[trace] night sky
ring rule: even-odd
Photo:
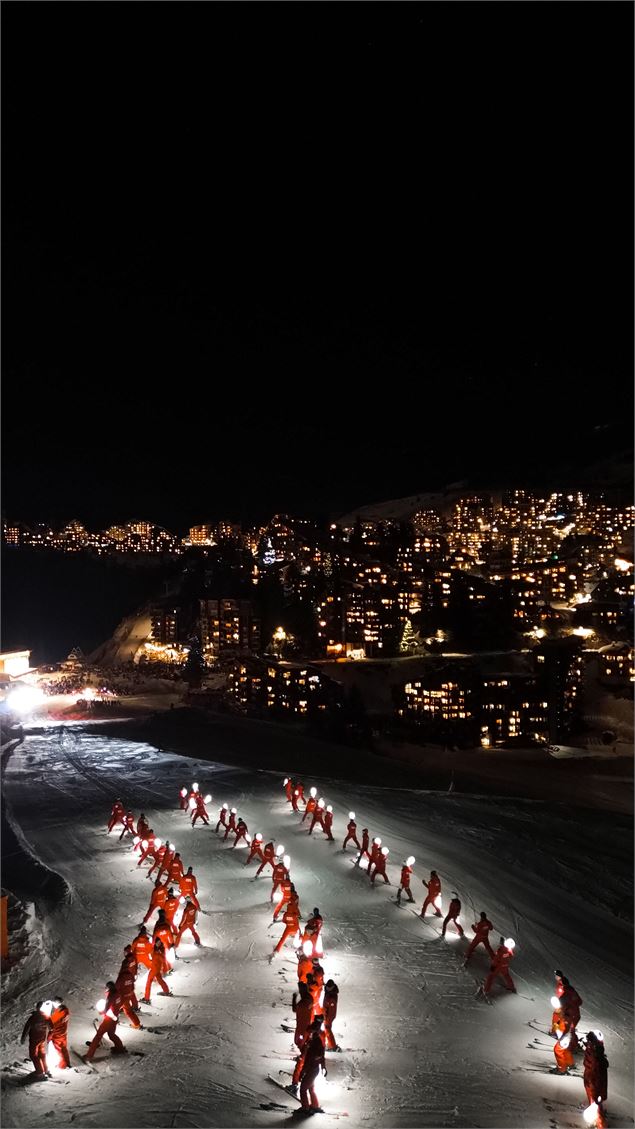
[[[630,445],[632,412],[632,6],[627,4],[8,4],[2,6],[4,514],[12,519],[61,521],[77,515],[91,527],[141,516],[183,532],[191,521],[226,517],[248,521],[283,512],[325,514],[466,479],[473,485],[558,480]]]

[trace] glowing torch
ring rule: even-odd
[[[283,856],[284,852],[285,849],[283,845],[280,845],[275,848],[275,855],[276,857],[281,856]]]
[[[351,820],[355,820],[355,812],[353,811],[349,811],[349,819]]]
[[[583,1117],[586,1124],[590,1126],[596,1125],[599,1111],[598,1109],[598,1105],[594,1102],[583,1111]]]
[[[196,806],[196,802],[194,797],[190,797],[189,801],[188,802],[189,809],[193,811],[194,810]]]
[[[309,940],[305,940],[302,945],[302,951],[305,957],[310,957],[313,953],[313,943]]]
[[[211,794],[207,794],[204,798],[204,803],[207,804],[211,803],[212,799],[212,795]]]
[[[290,864],[291,859],[289,854],[285,854],[283,857],[283,863],[286,869],[289,870]]]

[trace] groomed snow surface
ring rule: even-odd
[[[292,1037],[280,1025],[294,1026],[290,999],[296,983],[293,948],[267,961],[284,926],[271,924],[270,878],[243,866],[246,848],[233,849],[212,831],[221,802],[236,806],[250,829],[286,846],[304,920],[317,905],[324,918],[325,976],[339,984],[339,1013],[333,1029],[344,1053],[327,1055],[328,1077],[318,1085],[326,1123],[345,1113],[349,1124],[382,1127],[581,1127],[585,1097],[581,1078],[553,1076],[552,1040],[528,1024],[548,1030],[554,968],[562,968],[584,999],[580,1031],[602,1028],[609,1062],[609,1125],[633,1125],[632,927],[609,910],[628,894],[624,863],[629,851],[625,833],[592,812],[557,819],[538,803],[354,786],[304,773],[334,808],[336,843],[330,845],[317,828],[311,838],[285,799],[280,774],[226,766],[219,747],[215,764],[160,752],[147,745],[54,729],[28,738],[9,758],[4,784],[10,815],[37,857],[65,878],[72,898],[46,921],[47,958],[26,992],[13,972],[6,982],[3,1018],[3,1124],[8,1127],[225,1127],[291,1125],[298,1104],[266,1078],[293,1067]],[[144,1057],[110,1057],[105,1043],[96,1054],[96,1073],[54,1070],[64,1084],[24,1085],[26,1048],[18,1044],[24,1021],[37,1000],[59,991],[71,1009],[70,1044],[81,1051],[93,1033],[94,1003],[118,972],[124,945],[132,940],[148,905],[152,886],[127,845],[105,831],[112,802],[118,796],[175,845],[199,879],[201,950],[184,942],[170,983],[175,999],[152,995],[152,1008],[142,1005],[142,1022],[159,1032],[133,1031],[123,1018],[118,1030],[128,1048],[143,1050]],[[461,895],[465,928],[485,909],[499,934],[517,939],[512,971],[519,996],[496,987],[492,1006],[474,994],[487,969],[486,953],[477,949],[467,972],[461,966],[466,944],[451,932],[441,940],[439,919],[418,920],[412,907],[393,905],[402,858],[416,855],[413,889],[419,911],[425,891],[420,881],[434,867],[442,878],[444,911],[453,888]],[[353,868],[354,850],[340,850],[349,810],[390,848],[389,885],[371,887],[364,871]],[[212,796],[212,827],[192,826],[177,806],[179,788],[195,780]]]

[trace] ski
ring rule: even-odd
[[[285,1092],[290,1097],[297,1101],[301,1106],[299,1095],[297,1096],[289,1090],[286,1084],[277,1079],[272,1074],[267,1074],[267,1079]],[[306,1111],[307,1116],[318,1113],[322,1113],[335,1119],[349,1116],[347,1112],[336,1112],[328,1111],[319,1107],[310,1111]]]
[[[91,1063],[85,1061],[82,1053],[77,1050],[72,1046],[69,1048],[73,1054],[89,1072],[97,1073],[96,1069],[92,1065]]]

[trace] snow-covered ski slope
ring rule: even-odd
[[[339,1012],[334,1029],[343,1054],[329,1054],[320,1093],[324,1109],[347,1115],[351,1127],[582,1127],[583,1080],[553,1076],[551,1041],[527,1024],[548,1028],[554,968],[563,968],[584,999],[581,1029],[602,1028],[610,1063],[608,1111],[612,1127],[633,1125],[632,927],[603,907],[627,893],[626,867],[631,839],[623,825],[590,811],[558,820],[537,803],[355,786],[304,775],[334,807],[336,843],[328,844],[318,829],[310,838],[285,799],[280,773],[228,767],[219,748],[216,763],[193,760],[120,739],[52,731],[28,738],[11,756],[3,780],[11,817],[40,861],[60,872],[73,893],[47,923],[47,956],[40,975],[22,995],[15,973],[6,981],[2,1031],[3,1124],[8,1127],[226,1127],[290,1125],[297,1104],[272,1087],[266,1075],[290,1068],[292,1037],[281,1025],[294,1027],[290,998],[296,984],[293,949],[267,961],[283,925],[271,925],[270,879],[242,866],[247,854],[199,823],[194,829],[177,807],[179,787],[196,779],[203,793],[212,792],[211,815],[223,801],[236,806],[250,830],[285,844],[304,919],[316,905],[324,915],[325,974],[340,985]],[[198,877],[203,914],[198,918],[203,949],[184,943],[170,985],[176,998],[154,997],[142,1020],[153,1033],[119,1024],[124,1043],[145,1052],[145,1058],[106,1058],[93,1073],[67,1072],[68,1085],[23,1086],[16,1064],[26,1056],[17,1039],[34,1001],[59,990],[72,1010],[70,1042],[80,1049],[93,1032],[94,1006],[147,908],[151,886],[127,847],[105,829],[112,802],[118,796],[138,814],[143,809],[157,833],[173,840]],[[518,951],[511,970],[520,995],[496,988],[493,1007],[474,995],[488,963],[477,949],[467,972],[461,966],[465,945],[451,933],[442,941],[438,919],[421,922],[409,906],[392,905],[403,857],[416,855],[413,892],[423,900],[421,880],[434,866],[442,878],[444,909],[454,888],[462,898],[465,927],[485,908],[499,934],[515,936]],[[393,885],[371,887],[363,870],[353,868],[354,851],[340,851],[349,809],[390,848],[388,873]]]

